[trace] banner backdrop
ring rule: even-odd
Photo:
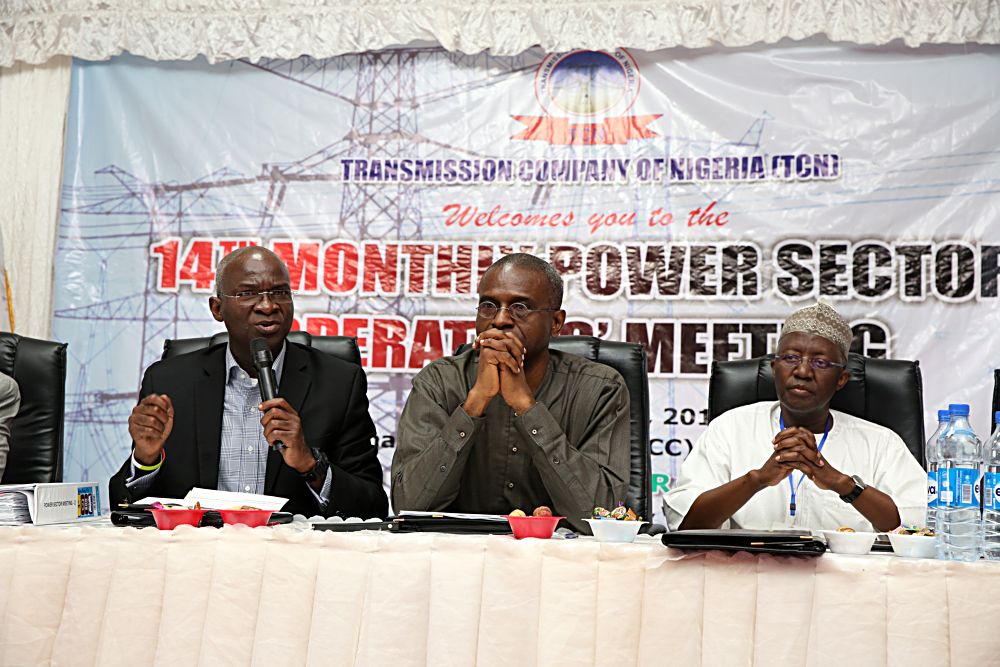
[[[971,47],[894,50],[814,44],[740,50],[526,53],[517,57],[463,56],[436,49],[403,49],[322,60],[155,63],[128,56],[75,65],[56,274],[54,336],[70,342],[65,478],[106,480],[129,454],[126,420],[144,368],[160,356],[164,338],[203,336],[219,330],[207,306],[217,260],[236,246],[261,243],[285,258],[296,294],[296,328],[360,338],[387,481],[397,420],[415,371],[471,338],[478,278],[494,259],[513,250],[531,252],[550,260],[566,279],[567,332],[640,342],[649,350],[654,507],[705,425],[707,380],[712,360],[752,357],[773,350],[781,320],[795,308],[824,297],[853,322],[856,350],[874,357],[919,358],[925,379],[927,413],[951,400],[971,402],[976,430],[987,433],[993,367],[1000,365],[998,290],[1000,244],[1000,49]]]

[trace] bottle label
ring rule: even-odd
[[[984,499],[984,508],[991,510],[1000,510],[1000,472],[987,472],[985,475],[984,490],[985,488]]]
[[[939,505],[954,507],[979,507],[980,501],[980,471],[974,468],[950,468],[939,471]]]
[[[953,499],[952,484],[954,476],[949,474],[955,471],[944,468],[939,468],[937,472],[938,492],[938,506],[951,506]]]
[[[937,507],[939,504],[938,496],[937,471],[928,471],[927,476],[927,507]]]

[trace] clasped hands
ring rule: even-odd
[[[148,466],[156,465],[160,460],[164,445],[172,430],[174,423],[174,409],[171,399],[165,394],[150,394],[143,398],[133,409],[128,419],[128,429],[135,446],[133,455],[140,464]],[[308,472],[315,464],[315,459],[305,441],[299,415],[283,398],[275,398],[259,404],[258,408],[263,414],[261,421],[266,441],[271,444],[280,439],[284,446],[280,452],[286,464],[300,472]]]
[[[464,405],[465,410],[470,416],[477,417],[482,415],[490,401],[499,394],[515,413],[522,414],[535,404],[534,395],[525,376],[524,367],[526,350],[523,341],[512,331],[492,328],[478,334],[472,348],[480,350],[476,382],[470,391]]]
[[[808,429],[796,426],[786,428],[779,432],[773,440],[774,452],[767,460],[762,467],[751,472],[761,486],[774,486],[789,476],[795,470],[800,471],[820,489],[840,492],[850,480],[848,476],[835,469],[822,455],[818,448],[814,434]]]

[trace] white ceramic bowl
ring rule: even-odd
[[[868,554],[877,536],[875,532],[842,532],[836,531],[824,530],[820,531],[827,540],[828,547],[833,553],[844,554]]]
[[[586,519],[594,535],[599,541],[608,542],[630,543],[634,541],[639,530],[645,522],[641,521],[626,521],[611,519]]]
[[[904,557],[917,558],[934,558],[936,555],[935,538],[923,535],[910,535],[889,533],[888,536],[896,555]]]

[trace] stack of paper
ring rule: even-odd
[[[31,522],[33,518],[31,514],[33,507],[33,490],[30,485],[22,490],[9,489],[13,485],[9,485],[0,491],[0,525],[18,525]]]
[[[73,522],[101,517],[100,486],[91,482],[48,483],[0,485],[0,525],[16,525],[31,523],[38,525]]]
[[[167,505],[179,505],[187,507],[193,507],[198,502],[203,509],[228,509],[236,507],[247,506],[266,510],[279,511],[289,500],[280,497],[258,494],[229,492],[195,487],[189,491],[183,499],[155,497],[146,497],[133,504],[150,505],[157,502]]]

